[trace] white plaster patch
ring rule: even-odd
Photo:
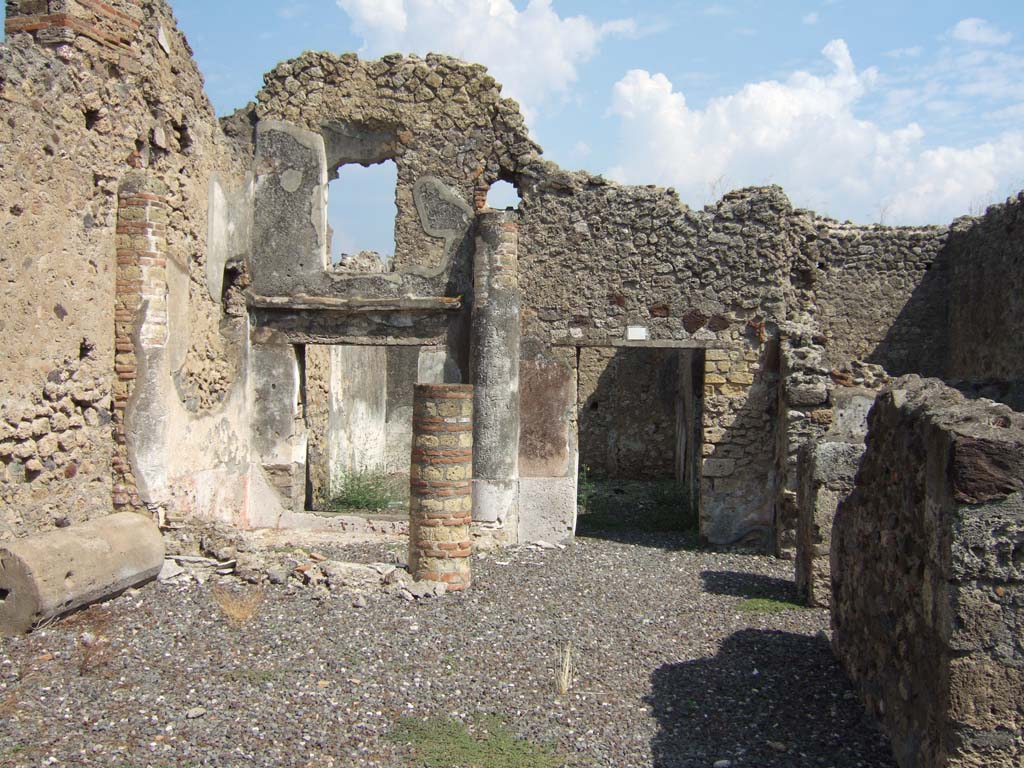
[[[281,174],[280,179],[282,187],[289,193],[293,193],[297,191],[301,185],[303,178],[303,174],[300,170],[294,169],[288,169]]]
[[[157,42],[167,55],[171,54],[170,46],[164,27],[160,24],[157,34]]]

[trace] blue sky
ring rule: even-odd
[[[307,49],[353,50],[370,59],[386,52],[444,52],[483,63],[521,104],[533,134],[550,159],[569,169],[584,168],[622,181],[675,186],[686,203],[700,208],[730,189],[754,184],[781,183],[796,205],[860,223],[946,223],[961,214],[976,213],[1024,187],[1024,3],[1019,0],[952,2],[885,0],[710,0],[706,2],[597,0],[397,0],[171,0],[180,24],[189,38],[218,115],[228,113],[255,96],[265,71]],[[342,246],[391,251],[392,212],[376,216],[365,212],[388,210],[393,180],[350,183],[334,197],[332,219]],[[337,211],[364,209],[354,225],[345,222]]]

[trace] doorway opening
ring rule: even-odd
[[[316,514],[407,518],[409,474],[412,433],[412,386],[417,380],[421,347],[415,346],[326,345],[306,345],[303,372],[303,417],[307,439],[305,509]]]
[[[703,435],[703,390],[705,355],[703,349],[654,347],[583,348],[579,348],[578,375],[579,516],[576,530],[582,535],[594,535],[602,531],[696,531],[699,517],[701,456]]]

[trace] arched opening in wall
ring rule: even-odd
[[[597,348],[579,348],[577,405],[579,464],[580,468],[577,531],[580,535],[601,537],[613,532],[683,531],[695,532],[699,521],[701,455],[703,436],[703,378],[705,356],[703,349],[635,347]]]
[[[328,183],[328,250],[332,265],[359,271],[380,271],[378,264],[388,265],[395,251],[397,167],[393,160],[386,160],[372,165],[344,164],[336,170],[336,177]]]
[[[514,184],[508,181],[499,179],[489,188],[486,200],[487,207],[497,210],[518,209],[521,201],[518,191]]]

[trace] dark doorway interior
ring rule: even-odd
[[[579,349],[578,425],[580,465],[580,515],[577,530],[584,535],[591,531],[612,529],[661,530],[683,530],[696,527],[699,506],[704,350],[657,347],[581,348]]]

